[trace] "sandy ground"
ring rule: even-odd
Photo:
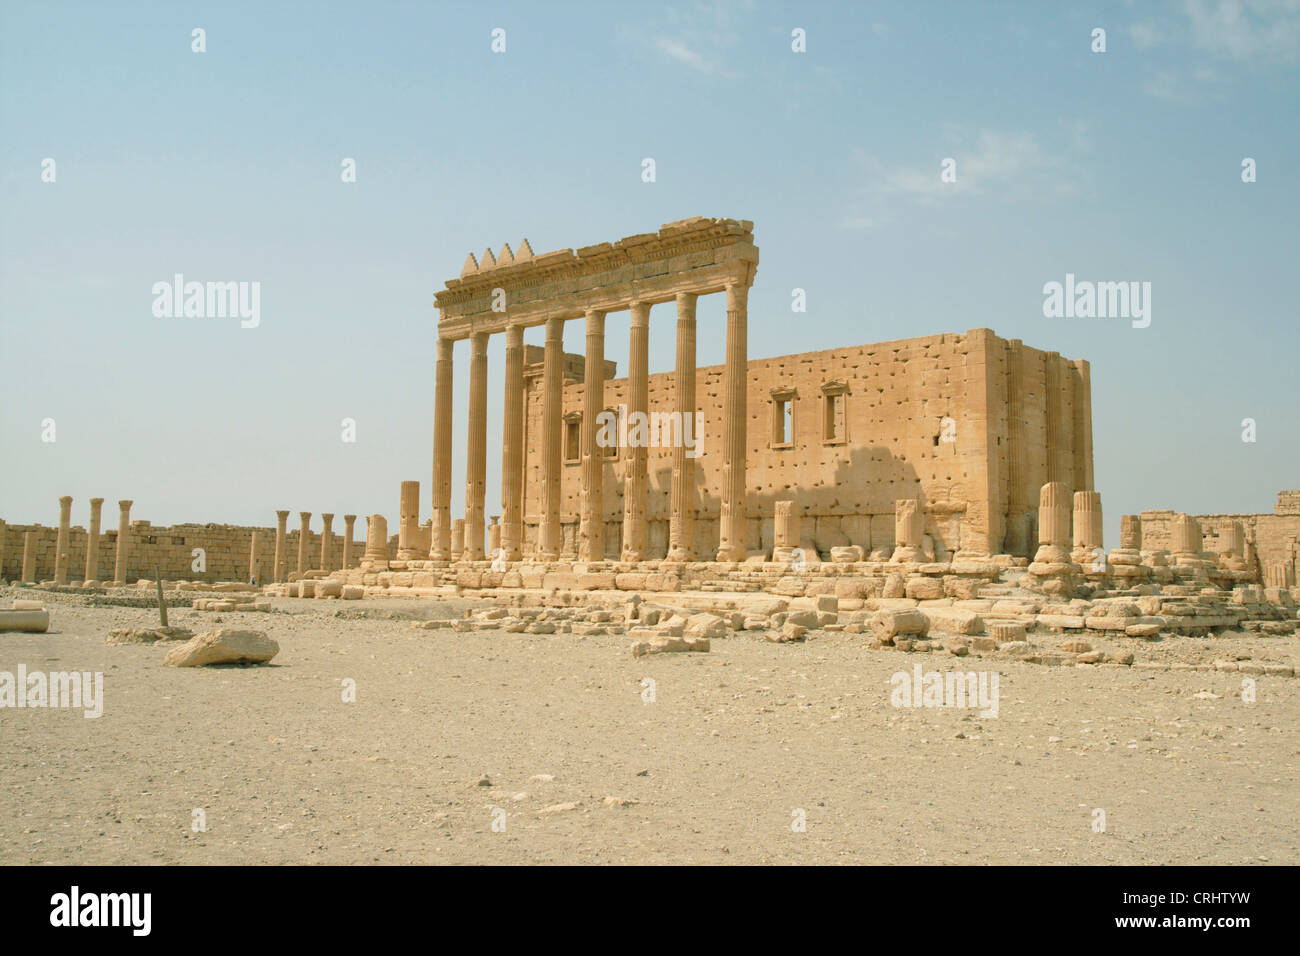
[[[282,648],[272,667],[163,668],[166,646],[108,646],[103,640],[111,627],[156,625],[157,610],[83,607],[55,595],[50,634],[0,634],[0,669],[103,671],[103,717],[87,720],[80,710],[0,708],[0,864],[494,863],[789,863],[1296,864],[1300,859],[1296,817],[1300,678],[1256,677],[1257,702],[1240,700],[1241,674],[1044,665],[870,649],[862,635],[817,632],[804,644],[775,645],[752,633],[714,641],[711,652],[631,658],[626,636],[417,630],[406,621],[334,617],[341,603],[277,600],[275,614],[213,614],[173,609],[170,621],[200,632],[224,625],[265,630]],[[928,670],[996,670],[1001,702],[996,719],[957,709],[898,709],[890,705],[890,675],[919,663]],[[1295,639],[1244,637],[1168,640],[1137,659],[1216,659],[1240,651],[1292,662]],[[483,602],[366,601],[346,608],[452,617]],[[347,678],[356,681],[356,702],[342,701]],[[13,596],[48,597],[0,588],[0,606]],[[206,816],[206,832],[194,832],[195,809]],[[1105,832],[1095,832],[1097,807],[1105,811]]]

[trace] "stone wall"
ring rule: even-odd
[[[186,524],[171,526],[153,526],[147,521],[133,521],[127,556],[126,581],[154,577],[156,565],[163,578],[209,581],[248,581],[251,534],[258,530],[258,583],[272,581],[276,528]],[[33,531],[34,578],[38,581],[54,579],[57,527],[6,524],[3,533],[3,553],[0,580],[20,580],[22,565],[24,532]],[[84,576],[88,533],[84,526],[72,526],[69,535],[68,581],[79,582]],[[100,580],[112,581],[116,560],[117,528],[102,530],[98,550]],[[330,556],[332,569],[342,567],[343,523],[336,517],[333,528]],[[286,534],[285,563],[287,572],[296,572],[299,534],[296,528]],[[321,536],[313,531],[308,540],[308,566],[316,570],[320,563]],[[206,571],[202,573],[193,570],[194,548],[205,550]],[[364,540],[353,542],[352,564],[358,563],[364,550]],[[364,522],[357,520],[363,527],[353,534],[364,536]],[[391,546],[395,554],[395,535]]]
[[[1293,513],[1289,511],[1289,497],[1298,494],[1293,491],[1281,491],[1274,513],[1248,514],[1215,514],[1195,515],[1202,528],[1205,551],[1213,553],[1219,552],[1218,538],[1224,527],[1232,521],[1241,521],[1248,540],[1253,537],[1262,568],[1294,560],[1295,549],[1300,546],[1300,509]],[[1168,550],[1170,546],[1170,523],[1175,512],[1168,510],[1142,511],[1143,535],[1143,548],[1147,550]]]
[[[1073,490],[1092,490],[1091,400],[1087,364],[1000,338],[987,329],[748,361],[747,548],[772,550],[774,502],[793,498],[798,504],[805,543],[824,553],[834,546],[856,544],[866,550],[893,548],[895,500],[913,496],[923,499],[927,531],[940,554],[962,550],[1032,556],[1039,488],[1049,480],[1063,480]],[[716,550],[720,507],[723,366],[697,369],[698,428],[696,550],[703,555]],[[541,512],[541,378],[536,364],[525,372],[525,550],[535,541]],[[667,551],[672,465],[671,447],[650,447],[647,504],[649,556],[662,557]],[[623,481],[631,456],[621,448],[606,464],[603,482],[607,556],[618,556],[622,534]],[[566,455],[561,476],[565,553],[573,553],[581,497],[580,464]],[[664,413],[674,406],[673,372],[649,376],[649,409]],[[576,420],[582,406],[581,369],[566,361],[563,412]],[[788,443],[774,443],[773,419],[782,399],[792,403],[793,423]],[[827,395],[844,393],[838,437],[826,440]],[[605,407],[628,403],[627,379],[606,381]]]

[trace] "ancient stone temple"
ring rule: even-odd
[[[432,561],[483,560],[485,517],[487,346],[490,335],[506,335],[500,546],[506,560],[736,562],[796,546],[777,541],[776,508],[788,500],[782,520],[800,534],[799,546],[815,554],[860,547],[863,557],[887,558],[898,544],[917,558],[1003,554],[1034,556],[1040,487],[1058,481],[1072,493],[1094,491],[1089,363],[1034,349],[985,329],[755,360],[747,352],[748,291],[759,263],[750,221],[693,218],[619,241],[535,255],[528,244],[469,257],[461,274],[434,297],[439,312],[434,427]],[[470,385],[464,544],[453,540],[450,504],[453,351],[460,340],[468,340]],[[722,366],[696,366],[696,305],[699,295],[726,295],[726,360]],[[671,304],[676,325],[676,366],[671,372],[648,375],[647,348],[652,306]],[[604,318],[620,309],[630,311],[629,370],[625,379],[605,357]],[[563,323],[581,319],[587,348],[581,357],[563,353]],[[918,541],[895,542],[898,501],[914,510]],[[524,328],[545,325],[546,347],[523,347]]]

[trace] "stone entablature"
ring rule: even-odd
[[[618,241],[533,255],[525,238],[517,255],[506,244],[496,257],[488,249],[480,261],[470,256],[459,278],[446,281],[446,288],[435,295],[435,305],[440,310],[439,337],[455,340],[468,338],[472,332],[503,333],[509,325],[537,326],[552,318],[577,319],[591,309],[606,312],[626,310],[631,302],[655,303],[673,301],[680,292],[698,295],[721,292],[732,282],[752,283],[759,253],[752,240],[753,222],[696,217],[666,224],[655,233],[630,236]],[[497,291],[504,290],[503,304]],[[492,308],[504,304],[504,312]]]

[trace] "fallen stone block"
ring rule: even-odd
[[[5,609],[0,611],[0,632],[6,631],[39,633],[43,633],[48,630],[50,618],[48,611],[31,609]]]
[[[124,628],[111,630],[106,640],[107,644],[123,645],[138,644],[151,644],[159,641],[178,640],[187,640],[193,637],[193,633],[190,629],[177,627],[159,627],[155,628],[143,629]]]
[[[266,663],[275,657],[279,650],[278,643],[268,638],[264,632],[223,628],[194,637],[186,643],[169,651],[163,661],[165,666],[190,667],[240,663]]]
[[[885,609],[876,612],[870,623],[871,629],[877,640],[883,644],[892,643],[897,635],[918,635],[923,638],[929,633],[930,621],[923,612],[914,608],[903,608],[901,609]]]

